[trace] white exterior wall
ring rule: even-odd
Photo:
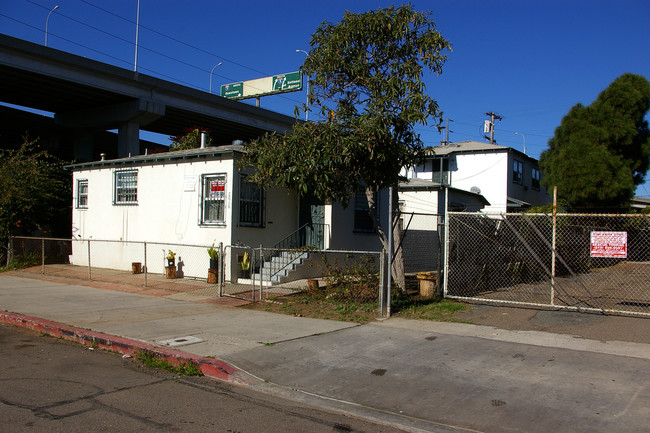
[[[450,187],[471,192],[472,187],[478,187],[483,195],[491,204],[482,210],[487,213],[505,213],[507,209],[507,197],[513,198],[529,203],[534,206],[542,205],[551,201],[543,185],[538,189],[532,189],[532,170],[539,167],[536,160],[503,147],[501,151],[488,151],[474,150],[470,152],[455,152],[448,155],[451,161],[449,165],[451,169],[449,176]],[[415,178],[436,182],[440,181],[438,173],[433,179],[432,166],[432,159],[427,159],[424,164],[411,168],[402,170],[402,174],[411,179]],[[518,184],[513,181],[514,160],[523,163],[522,183]]]
[[[455,161],[450,163],[451,170],[449,176],[449,185],[454,188],[469,191],[475,186],[480,188],[480,193],[490,202],[490,206],[485,207],[484,212],[506,212],[508,192],[508,182],[513,174],[508,159],[508,152],[482,152],[478,151],[473,153],[455,153],[449,156]],[[429,158],[424,164],[401,172],[410,179],[414,178],[436,182],[440,181],[438,172],[433,179],[432,162]]]
[[[278,188],[265,192],[265,227],[239,227],[239,175],[229,154],[215,159],[189,159],[184,161],[125,166],[125,168],[138,170],[136,205],[113,205],[114,174],[119,168],[107,166],[75,170],[73,174],[73,198],[72,229],[74,237],[85,239],[120,241],[155,242],[200,245],[222,244],[227,245],[238,242],[255,247],[272,245],[297,229],[298,195]],[[203,174],[226,174],[225,209],[225,225],[200,225],[201,178]],[[130,270],[133,257],[142,257],[142,244],[127,247],[123,244],[113,243],[93,243],[91,262],[94,266],[125,270]],[[186,275],[207,275],[208,259],[207,251],[199,248],[183,259]],[[88,209],[77,209],[77,183],[78,179],[88,179]],[[87,265],[87,244],[74,243],[73,253],[70,259],[72,264]],[[161,252],[156,252],[156,256],[150,259],[156,266],[149,265],[151,272],[161,272],[159,264]],[[226,263],[236,262],[236,257],[226,257]],[[232,266],[226,266],[228,276]]]
[[[482,210],[487,213],[505,213],[507,208],[508,185],[512,175],[512,168],[509,163],[507,152],[478,152],[469,154],[455,154],[457,170],[450,173],[450,183],[452,187],[468,191],[475,186],[479,188],[480,192],[490,204]]]
[[[75,171],[73,176],[74,186],[74,200],[76,205],[76,193],[77,179],[88,179],[88,209],[73,209],[73,235],[88,238],[112,240],[161,242],[199,244],[210,244],[214,241],[218,242],[230,243],[231,239],[229,229],[232,225],[233,164],[231,160],[225,161],[203,161],[196,163],[177,163],[127,167],[138,171],[137,188],[138,196],[136,205],[113,205],[114,174],[118,169],[111,167]],[[199,227],[200,197],[200,178],[202,174],[222,173],[226,174],[226,226],[211,226]],[[185,188],[185,182],[194,179],[193,186]]]
[[[404,213],[410,213],[439,214],[439,209],[438,202],[439,192],[437,189],[432,191],[401,191],[399,194],[399,199],[403,204],[402,209]]]

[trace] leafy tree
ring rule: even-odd
[[[201,132],[207,132],[206,141],[206,146],[211,144],[212,140],[209,134],[209,130],[205,128],[193,127],[185,130],[183,134],[170,137],[171,143],[169,147],[169,151],[187,150],[190,149],[200,148],[201,142]]]
[[[26,135],[20,148],[9,150],[0,150],[0,183],[2,190],[0,197],[0,237],[3,247],[7,244],[8,237],[12,235],[30,235],[35,231],[46,233],[55,228],[68,233],[70,229],[69,218],[63,218],[70,206],[70,191],[68,177],[64,171],[62,161],[37,148],[36,144],[37,140],[30,140]]]
[[[312,195],[324,201],[337,201],[347,206],[356,192],[365,188],[371,216],[375,215],[373,192],[393,186],[396,195],[400,170],[418,160],[424,145],[414,129],[415,125],[425,125],[433,118],[440,127],[442,114],[436,101],[426,93],[422,77],[425,72],[441,73],[450,45],[436,29],[430,12],[417,12],[409,5],[375,10],[359,14],[346,12],[338,24],[323,22],[312,36],[310,51],[301,69],[309,78],[310,87],[309,104],[302,107],[303,112],[313,106],[320,107],[321,122],[297,122],[289,132],[268,134],[246,145],[247,155],[243,162],[257,167],[255,178],[259,183],[274,184],[298,190],[303,196]],[[383,244],[387,246],[386,233],[376,221],[378,233]],[[403,272],[393,269],[395,280],[403,287]],[[395,220],[392,227],[399,227]]]
[[[558,186],[558,195],[575,208],[598,210],[627,207],[637,185],[644,181],[645,174],[649,166],[650,138],[647,121],[643,120],[650,107],[650,83],[643,76],[627,73],[614,80],[590,106],[575,105],[562,120],[548,144],[549,148],[540,155],[540,166],[544,176],[541,183],[549,190],[554,186]]]

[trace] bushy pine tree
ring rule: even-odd
[[[642,183],[649,165],[650,147],[650,135],[645,117],[650,107],[650,84],[647,79],[639,75],[627,73],[619,77],[606,88],[590,106],[575,105],[562,120],[548,144],[549,148],[540,155],[540,166],[544,176],[541,183],[549,190],[557,185],[559,197],[566,200],[573,208],[586,211],[618,211],[627,208],[637,185]]]

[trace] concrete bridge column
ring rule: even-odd
[[[73,149],[73,154],[77,162],[85,162],[93,160],[94,150],[94,135],[92,131],[84,129],[74,130]]]
[[[130,156],[135,156],[140,154],[139,137],[139,122],[127,121],[122,123],[119,125],[118,144],[118,158]]]

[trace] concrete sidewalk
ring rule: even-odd
[[[508,330],[483,326],[391,319],[361,326],[347,323],[288,316],[202,303],[0,275],[0,308],[5,322],[58,330],[61,334],[92,338],[112,347],[153,348],[180,359],[194,359],[217,371],[214,376],[305,403],[370,418],[414,431],[517,431],[632,432],[645,431],[650,422],[650,345],[631,341],[598,341],[545,332]]]

